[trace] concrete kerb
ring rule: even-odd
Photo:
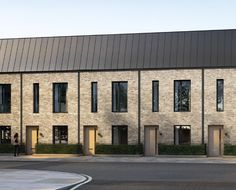
[[[75,162],[102,163],[120,163],[118,162],[125,163],[188,163],[211,164],[209,163],[218,164],[236,164],[236,158],[235,156],[213,157],[199,156],[187,155],[166,155],[168,156],[163,155],[154,157],[145,157],[141,155],[118,155],[120,156],[114,155],[98,155],[92,156],[70,155],[66,154],[66,155],[61,154],[59,155],[51,154],[49,155],[23,155],[18,157],[10,156],[0,156],[0,162],[6,162],[10,161],[15,162],[73,162],[77,163]]]

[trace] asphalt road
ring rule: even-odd
[[[63,171],[83,174],[87,174],[93,178],[93,181],[81,187],[82,190],[127,190],[152,190],[156,189],[171,190],[212,190],[218,190],[220,189],[225,190],[229,189],[236,190],[236,164],[183,164],[153,163],[83,163],[61,162],[0,162],[0,169],[37,169],[42,170]]]

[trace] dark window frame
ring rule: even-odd
[[[174,106],[173,109],[174,107],[174,112],[191,112],[191,88],[192,84],[191,86],[191,80],[174,80],[174,96],[173,95],[174,99]],[[176,110],[176,99],[175,95],[176,89],[176,85],[175,84],[178,82],[182,82],[180,83],[185,82],[186,82],[189,81],[190,82],[189,89],[189,109],[185,111],[186,110]]]
[[[39,113],[39,83],[33,83],[33,113]]]
[[[68,130],[68,126],[66,125],[53,125],[53,144],[68,144],[69,135]],[[59,138],[59,143],[54,143],[56,142],[55,137],[55,130],[57,127],[58,129],[61,128],[66,128],[67,132],[67,138],[63,139],[61,138]],[[61,143],[62,140],[65,140],[66,139],[66,143]]]
[[[0,145],[3,144],[11,144],[11,130],[11,126],[0,126]],[[10,135],[9,133],[10,139],[6,139],[6,136],[5,136],[7,129],[6,131],[7,128],[10,129],[9,132],[10,130]],[[3,137],[2,133],[4,130],[4,139],[2,139],[2,135]],[[5,131],[4,129],[5,127]]]
[[[128,81],[112,81],[112,91],[111,89],[112,97],[112,112],[117,113],[124,113],[128,112]],[[127,93],[126,102],[127,100],[126,105],[126,110],[125,111],[121,111],[120,106],[119,107],[117,110],[119,111],[114,110],[114,104],[113,106],[114,103],[113,90],[115,83],[119,83],[117,84],[120,85],[120,83],[126,83],[127,85],[127,91],[126,95]]]
[[[219,112],[224,112],[224,79],[217,79],[216,82],[216,111]],[[222,81],[220,82],[222,82],[222,96],[223,96],[222,100],[223,98],[222,103],[222,109],[219,108],[218,98],[219,99],[218,97],[220,92],[219,91],[219,86],[218,82]]]
[[[8,100],[9,105],[5,107],[8,107],[6,108],[2,108],[4,109],[2,112],[0,108],[0,114],[10,114],[11,112],[11,97],[12,99],[11,92],[11,84],[0,84],[0,86],[6,86],[4,87],[8,86],[9,88],[9,93],[10,91],[9,95],[10,93]],[[4,102],[4,98],[3,97],[5,96],[0,95],[0,99],[2,96],[2,102]],[[3,87],[0,88],[5,89]],[[4,106],[3,107],[5,106],[2,104],[0,104]],[[5,110],[7,111],[4,111]]]
[[[112,125],[112,145],[128,145],[128,125]],[[115,144],[114,141],[114,129],[117,128],[118,128],[119,131],[119,128],[125,128],[126,130],[126,137],[125,141],[127,142],[123,143],[122,144],[122,140],[119,136],[118,138],[118,142],[119,140],[118,144]]]
[[[53,113],[68,113],[68,103],[67,99],[68,87],[69,86],[67,82],[60,82],[58,83],[53,83]],[[57,110],[56,112],[55,107],[55,89],[56,85],[67,85],[66,88],[67,86],[66,91],[65,102],[66,106],[64,107],[66,107],[65,111],[61,111],[61,107],[58,112]]]
[[[97,82],[91,82],[91,112],[94,113],[98,112],[98,108],[97,110],[98,106],[98,86]],[[96,92],[94,94],[94,85],[96,85],[95,90],[96,88]]]
[[[155,80],[153,81],[152,82],[152,112],[159,112],[159,80]],[[157,98],[157,102],[155,105],[154,97],[155,99],[154,89],[155,83],[157,83],[157,95],[156,100]]]
[[[174,145],[187,145],[191,145],[191,125],[174,125]],[[177,129],[175,128],[179,126],[182,130],[182,127],[189,127],[190,129],[189,128],[190,132],[189,143],[182,143],[178,142],[178,144],[176,144],[176,131]],[[179,138],[180,140],[180,137]]]

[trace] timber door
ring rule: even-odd
[[[144,146],[145,156],[153,156],[158,155],[158,126],[145,126],[144,129]]]
[[[216,157],[224,155],[223,154],[223,126],[208,126],[208,156],[212,157]]]
[[[26,144],[27,154],[31,154],[30,155],[35,153],[36,144],[38,143],[38,127],[34,126],[27,126],[26,129]]]
[[[94,155],[95,153],[96,136],[96,127],[94,126],[85,126],[84,129],[84,154],[87,155]]]

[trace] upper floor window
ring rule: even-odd
[[[191,81],[189,80],[175,80],[174,83],[174,111],[177,112],[181,112],[190,111],[190,104],[191,104],[190,100],[191,92],[190,94],[191,88]]]
[[[0,126],[0,144],[11,144],[11,127],[9,126]]]
[[[112,144],[115,145],[124,144],[128,144],[128,127],[126,126],[112,126]]]
[[[128,82],[112,82],[112,112],[127,112],[127,98],[128,92],[127,94],[128,86]]]
[[[11,111],[11,85],[9,84],[0,84],[0,113],[10,113]]]
[[[97,82],[92,82],[91,85],[91,112],[97,112]]]
[[[174,139],[175,145],[190,144],[191,144],[191,139],[190,126],[188,125],[177,125],[179,126],[174,126]]]
[[[68,142],[68,126],[53,126],[53,144],[67,144]]]
[[[39,83],[34,83],[33,86],[33,112],[35,113],[39,113]]]
[[[54,83],[53,86],[53,112],[56,113],[63,113],[67,112],[67,93],[68,83]]]
[[[152,111],[154,112],[158,112],[159,110],[159,81],[152,81]]]
[[[216,92],[216,99],[217,101],[216,100],[217,106],[216,104],[217,108],[216,107],[217,111],[224,111],[224,80],[222,79],[217,79],[216,84],[217,82],[216,87],[217,85],[216,89],[217,87]]]

